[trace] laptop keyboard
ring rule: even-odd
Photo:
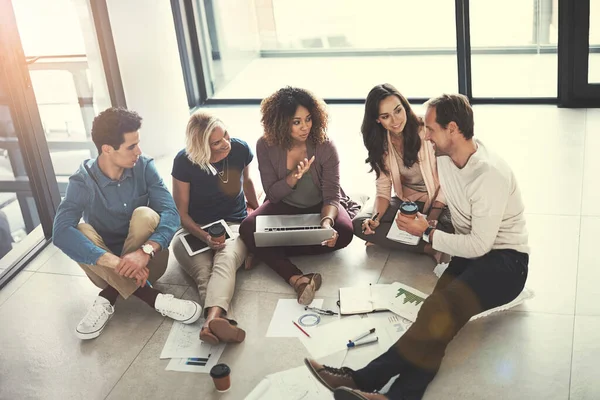
[[[299,231],[312,230],[323,229],[321,226],[317,225],[315,226],[302,226],[280,227],[274,227],[264,228],[264,232],[268,232],[287,231]]]

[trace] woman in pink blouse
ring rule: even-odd
[[[451,230],[452,226],[438,178],[435,151],[432,144],[424,139],[425,129],[423,121],[413,111],[408,101],[393,85],[385,83],[374,87],[369,93],[366,100],[364,117],[361,129],[365,146],[368,151],[367,161],[376,175],[376,195],[362,208],[361,213],[353,220],[354,234],[370,243],[415,252],[425,252],[434,256],[439,263],[443,255],[434,252],[422,239],[418,245],[407,245],[388,239],[387,235],[402,201],[411,201],[417,203],[420,212],[426,214],[430,224],[435,225],[439,222],[438,229]],[[392,197],[392,188],[396,195]]]

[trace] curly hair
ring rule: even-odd
[[[403,162],[408,169],[418,161],[418,152],[421,146],[421,140],[419,134],[419,130],[423,127],[423,122],[413,111],[408,100],[392,85],[387,83],[373,87],[367,97],[365,104],[365,111],[361,131],[363,138],[364,145],[368,151],[368,158],[364,161],[370,164],[371,171],[375,171],[377,179],[382,171],[385,175],[389,175],[389,171],[385,168],[384,155],[388,150],[387,130],[380,124],[376,123],[379,113],[379,105],[381,101],[390,96],[396,96],[400,101],[406,112],[407,119],[403,134]]]
[[[269,145],[277,145],[282,147],[287,150],[291,149],[292,145],[291,131],[292,121],[298,106],[304,106],[309,112],[312,118],[312,127],[308,137],[315,145],[323,143],[328,140],[327,133],[328,115],[324,101],[318,98],[308,91],[308,90],[288,86],[279,90],[263,100],[260,107],[262,116],[261,120],[264,130],[264,137]]]
[[[139,131],[142,119],[136,112],[128,110],[124,108],[119,108],[111,107],[101,112],[94,118],[91,131],[92,140],[96,146],[99,154],[102,154],[102,145],[106,144],[111,146],[117,151],[121,144],[125,142],[124,134]]]

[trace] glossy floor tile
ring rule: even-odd
[[[546,106],[475,106],[476,136],[507,160],[517,176],[525,202],[531,249],[530,270],[527,286],[535,292],[535,298],[512,310],[469,323],[449,347],[440,371],[428,390],[424,399],[569,399],[584,400],[600,398],[596,364],[600,355],[596,339],[600,326],[597,283],[600,279],[595,247],[600,227],[598,177],[600,159],[594,155],[599,144],[600,116],[599,110],[572,110]],[[0,292],[0,399],[243,399],[267,374],[299,366],[308,352],[297,339],[264,337],[278,299],[295,297],[292,288],[262,262],[251,270],[238,270],[235,294],[230,315],[248,332],[245,343],[228,346],[220,360],[231,366],[233,385],[229,393],[217,395],[209,375],[164,371],[168,361],[158,359],[172,323],[136,298],[118,301],[115,315],[100,338],[82,343],[72,333],[99,291],[84,275],[82,269],[51,244]],[[437,281],[433,271],[435,264],[430,257],[367,246],[356,237],[347,248],[326,255],[293,257],[292,261],[304,272],[321,272],[324,284],[317,296],[325,299],[325,308],[335,308],[339,288],[369,282],[403,282],[429,294]],[[362,105],[330,105],[331,121],[328,129],[340,152],[342,188],[354,198],[375,194],[374,175],[368,173],[360,129],[364,109]],[[212,107],[208,110],[222,116],[232,136],[247,140],[252,148],[262,133],[258,106],[240,107]],[[197,300],[197,288],[171,255],[167,271],[156,287],[179,296]],[[155,160],[169,188],[172,156]]]
[[[600,398],[600,386],[598,383],[598,360],[600,357],[600,346],[598,346],[598,333],[600,330],[600,317],[596,316],[592,317],[588,316],[576,316],[574,328],[573,351],[571,378],[571,383],[570,400],[594,400]]]
[[[438,374],[427,390],[425,399],[459,399],[463,400],[494,399],[554,399],[558,400],[567,399],[569,394],[570,360],[572,349],[573,325],[573,316],[553,315],[549,314],[504,312],[471,322],[460,332],[448,348],[446,356]]]
[[[577,288],[576,311],[576,315],[600,316],[600,284],[600,271],[598,259],[598,254],[597,239],[600,234],[600,217],[582,217],[581,222],[581,226],[579,252],[579,260],[577,274]]]
[[[598,157],[597,152],[600,147],[600,109],[587,109],[586,131],[584,163],[584,168],[582,202],[582,214],[587,215],[600,216],[600,209],[598,206],[600,203],[600,186],[598,180],[597,175],[600,170],[600,157]]]
[[[0,373],[3,381],[0,387],[0,398],[7,399],[57,399],[104,398],[153,335],[165,318],[136,298],[127,301],[117,300],[115,314],[100,337],[94,340],[82,341],[75,337],[74,329],[96,297],[99,290],[85,277],[51,274],[36,273],[0,307],[0,321],[11,321],[3,324],[0,333],[1,352]],[[185,289],[176,285],[174,294],[181,295]],[[163,290],[169,291],[169,286],[162,286]]]
[[[529,272],[526,286],[535,292],[535,297],[517,308],[520,310],[573,315],[575,308],[579,243],[580,217],[571,216],[539,215],[526,215],[531,250],[529,266]]]

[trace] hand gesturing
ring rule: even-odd
[[[315,160],[315,156],[314,156],[309,160],[305,158],[303,159],[305,160],[300,161],[297,167],[297,170],[295,174],[294,173],[294,178],[300,180],[303,175],[303,174],[307,172],[314,161]]]

